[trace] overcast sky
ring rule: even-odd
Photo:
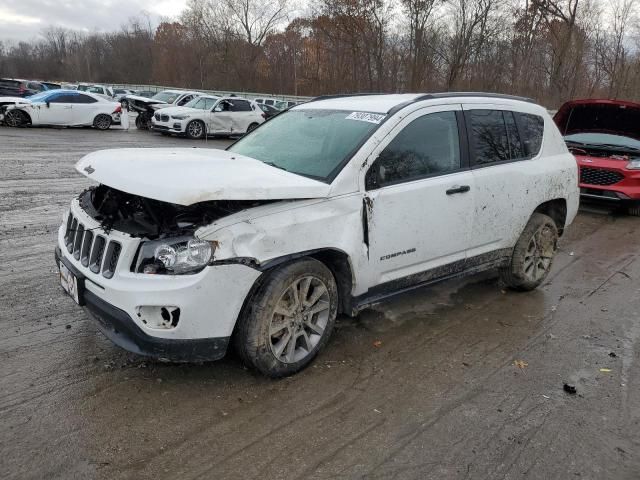
[[[50,25],[88,32],[99,31],[111,31],[119,29],[121,25],[127,23],[129,18],[139,16],[144,12],[149,15],[153,24],[157,24],[161,17],[174,18],[178,16],[186,5],[186,0],[0,0],[0,40],[30,40],[38,37],[43,29]]]

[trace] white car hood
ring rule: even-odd
[[[330,185],[276,168],[254,159],[223,150],[184,148],[140,148],[102,150],[88,154],[76,164],[76,170],[92,180],[122,191],[148,198],[186,206],[204,201],[221,200],[267,200],[324,198],[329,195]]]
[[[125,95],[125,97],[124,98],[152,104],[165,104],[166,106],[166,102],[160,100],[148,98],[149,97],[144,97],[136,95]]]
[[[166,107],[162,105],[158,105],[163,109],[163,114],[174,115],[189,113],[200,113],[204,111],[200,109],[196,109],[188,107],[174,107],[170,106]]]
[[[33,103],[29,99],[21,97],[11,97],[7,96],[5,97],[0,97],[0,103],[5,104],[11,103],[20,104],[28,104]]]

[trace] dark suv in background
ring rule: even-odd
[[[16,79],[12,79],[0,78],[0,96],[27,97],[48,89],[47,87],[40,82]]]

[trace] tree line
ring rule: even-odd
[[[637,0],[612,0],[604,5],[588,0],[317,0],[304,15],[295,15],[289,0],[191,0],[178,20],[161,22],[156,28],[140,19],[132,19],[117,32],[86,34],[55,27],[46,28],[39,40],[14,44],[0,43],[0,76],[100,83],[156,84],[182,87],[314,96],[320,94],[366,92],[489,91],[529,96],[551,108],[570,98],[585,97],[640,99],[640,48]]]

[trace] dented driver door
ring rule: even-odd
[[[474,204],[473,176],[469,169],[465,145],[460,144],[460,132],[463,128],[460,106],[440,106],[423,109],[406,117],[387,137],[371,156],[375,159],[364,177],[366,191],[363,210],[373,286],[402,279],[407,285],[426,280],[425,271],[434,276],[442,276],[463,268],[470,237]]]

